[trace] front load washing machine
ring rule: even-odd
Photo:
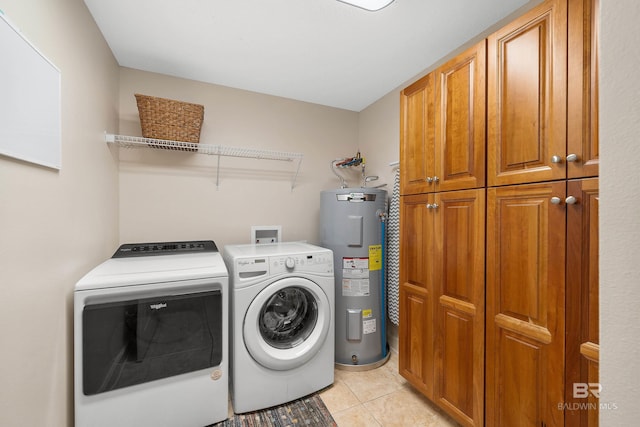
[[[228,273],[214,241],[202,241],[123,244],[112,257],[92,270],[77,283],[74,294],[75,426],[80,427],[135,426],[200,427],[224,420],[228,417]]]
[[[223,257],[229,271],[231,324],[230,341],[231,383],[230,390],[234,412],[243,413],[286,403],[317,391],[332,384],[334,379],[334,278],[333,255],[331,250],[304,243],[286,242],[285,243],[252,245],[229,245],[224,248]]]

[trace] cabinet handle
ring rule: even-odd
[[[426,181],[427,183],[431,183],[433,182],[433,178],[431,177],[426,177]]]
[[[429,204],[426,205],[427,209],[438,209],[439,207],[440,206],[436,203],[432,204],[427,203]]]
[[[565,199],[565,203],[569,205],[573,205],[573,204],[577,203],[577,198],[573,196],[569,196]]]
[[[550,202],[553,204],[557,205],[561,203],[561,199],[558,197],[554,197],[556,196],[552,197],[551,196]]]
[[[566,160],[566,162],[574,162],[578,161],[578,155],[574,153],[567,155]],[[553,155],[551,158],[551,162],[554,163],[562,163],[563,161],[562,157],[557,155]]]
[[[433,179],[434,182],[437,183],[439,182],[439,178],[438,176],[434,176]]]

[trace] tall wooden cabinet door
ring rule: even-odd
[[[400,206],[400,267],[399,308],[400,312],[399,327],[399,373],[429,398],[433,399],[433,368],[434,364],[433,351],[434,334],[433,325],[433,310],[434,302],[433,283],[431,277],[432,266],[431,253],[431,243],[433,239],[433,219],[426,207],[433,195],[402,196]]]
[[[564,414],[558,407],[563,402],[564,392],[565,244],[566,216],[564,203],[566,187],[565,180],[559,182],[491,188],[487,190],[486,357],[486,426],[549,426],[563,426]]]
[[[566,0],[548,0],[495,33],[488,37],[487,84],[488,125],[487,180],[489,186],[504,185],[562,179],[566,177],[566,165],[562,160],[566,155],[566,61],[567,20]]]
[[[400,194],[417,194],[434,191],[434,184],[426,179],[432,175],[434,171],[433,153],[434,133],[434,102],[435,90],[433,74],[429,74],[406,88],[401,93],[401,124],[400,147],[400,159],[402,167],[400,169]]]
[[[476,189],[440,193],[436,193],[430,208],[433,214],[435,234],[434,265],[434,291],[437,296],[435,353],[435,380],[434,401],[463,426],[482,426],[484,422],[484,278],[485,212],[485,189]]]
[[[584,426],[594,427],[598,425],[599,394],[598,379],[599,345],[599,317],[598,308],[599,304],[598,237],[599,230],[598,223],[599,198],[598,178],[568,181],[567,196],[575,198],[568,201],[567,210],[567,304],[566,323],[567,329],[566,372],[565,417],[567,426]]]
[[[436,83],[435,130],[435,175],[431,178],[436,181],[437,191],[448,191],[452,190],[483,187],[485,183],[486,117],[486,39],[479,43],[435,70]]]
[[[569,178],[592,177],[598,175],[599,171],[598,108],[598,40],[599,0],[569,0],[568,39],[568,76],[567,170]]]

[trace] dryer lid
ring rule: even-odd
[[[217,252],[205,252],[201,253],[189,253],[174,255],[146,256],[127,258],[111,258],[96,267],[84,276],[76,285],[76,291],[136,285],[182,281],[195,279],[218,278],[228,278],[228,273],[221,255]]]

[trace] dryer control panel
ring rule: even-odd
[[[167,242],[144,243],[124,244],[120,246],[111,258],[121,258],[147,256],[169,255],[206,252],[219,252],[214,242],[210,240],[205,241],[189,241]]]

